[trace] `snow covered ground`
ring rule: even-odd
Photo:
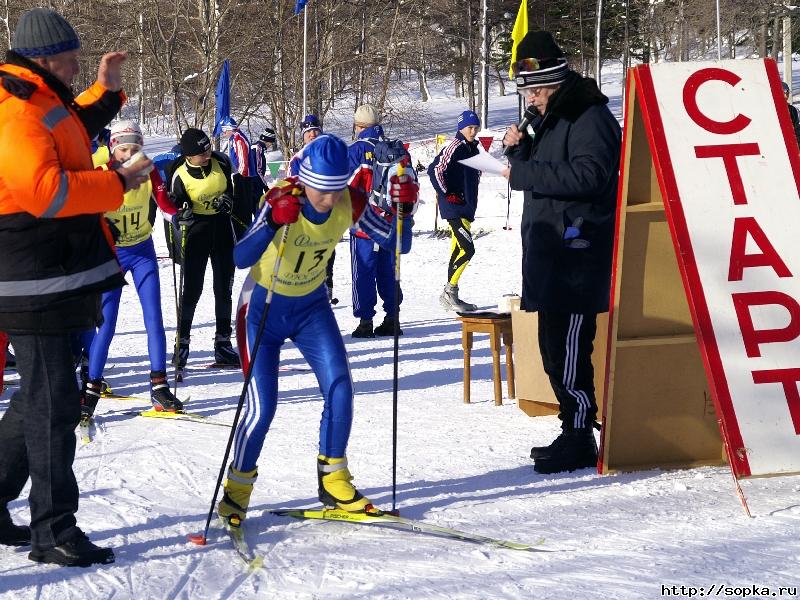
[[[424,176],[413,251],[402,259],[403,288],[398,437],[397,504],[405,517],[522,542],[545,538],[544,552],[528,553],[471,544],[412,533],[349,524],[289,520],[264,512],[272,508],[317,505],[315,464],[321,403],[313,375],[300,369],[304,362],[290,342],[283,352],[279,408],[260,460],[260,472],[246,526],[248,542],[265,558],[263,568],[248,575],[221,534],[212,528],[208,547],[188,544],[186,535],[202,530],[229,432],[227,427],[183,421],[150,420],[127,413],[148,406],[146,338],[134,289],[127,287],[106,374],[113,391],[142,397],[141,402],[101,400],[95,441],[77,449],[75,468],[82,494],[78,521],[96,543],[115,547],[115,565],[74,570],[36,565],[21,551],[0,547],[0,599],[125,598],[144,599],[305,598],[660,598],[666,589],[674,597],[700,596],[699,586],[769,586],[776,596],[779,586],[795,586],[782,597],[796,596],[800,569],[800,476],[742,481],[754,518],[744,516],[727,467],[601,475],[591,470],[548,476],[534,474],[528,454],[531,445],[548,443],[560,429],[556,417],[528,418],[509,397],[500,408],[493,404],[491,356],[486,336],[476,336],[472,376],[472,405],[462,402],[462,355],[458,322],[438,306],[450,241],[433,237],[434,205],[430,184]],[[391,505],[392,338],[353,341],[348,242],[337,246],[335,295],[342,301],[334,309],[348,349],[356,391],[355,420],[348,453],[356,484],[379,506]],[[520,195],[511,197],[510,230],[506,230],[506,188],[504,180],[483,177],[479,213],[473,228],[487,233],[476,240],[477,253],[461,281],[463,297],[492,309],[504,293],[520,293]],[[188,378],[181,390],[190,410],[230,424],[242,384],[241,374],[203,369],[212,359],[214,324],[209,268],[206,289],[195,318]],[[411,149],[425,164],[432,149],[422,141],[447,130],[462,108],[443,98],[431,111],[442,116]],[[171,266],[162,260],[161,281],[168,342],[173,340],[175,324]],[[18,523],[28,520],[27,492],[9,507]],[[506,97],[506,122],[514,120],[515,97]],[[722,590],[721,597],[744,597],[745,589]],[[10,389],[0,399],[0,411],[7,409]],[[160,228],[155,236],[162,256],[164,244]],[[246,273],[236,273],[236,294]]]

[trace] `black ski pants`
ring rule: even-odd
[[[564,430],[591,428],[597,415],[597,407],[594,386],[594,373],[591,359],[596,331],[596,314],[563,313],[552,311],[538,311],[538,340],[544,368],[559,403],[559,416]]]
[[[78,487],[72,467],[76,448],[75,430],[80,420],[80,396],[75,374],[69,334],[57,335],[10,335],[10,341],[16,353],[17,369],[20,375],[20,387],[11,398],[9,406],[0,421],[0,522],[9,518],[7,503],[19,497],[27,480],[31,479],[29,498],[33,547],[39,549],[49,548],[70,541],[78,532],[75,515],[78,509]]]
[[[218,339],[229,339],[231,335],[232,290],[234,275],[233,249],[234,241],[230,216],[223,214],[215,215],[195,215],[195,221],[187,232],[183,260],[184,278],[182,296],[179,335],[180,339],[188,339],[190,335],[194,314],[203,289],[206,267],[210,257],[213,274],[213,290],[215,301],[216,335]]]

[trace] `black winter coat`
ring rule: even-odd
[[[521,231],[523,252],[522,265],[523,287],[521,308],[528,311],[539,310],[578,313],[597,313],[608,311],[621,134],[620,126],[607,107],[608,100],[599,90],[595,81],[570,72],[566,80],[550,99],[546,114],[536,122],[534,140],[527,137],[510,151],[510,188],[525,191]]]

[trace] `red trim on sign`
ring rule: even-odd
[[[788,106],[784,97],[782,87],[782,81],[778,72],[777,65],[775,61],[771,59],[763,59],[779,122],[798,192],[800,195],[800,151],[788,111]]]
[[[704,365],[711,384],[712,398],[721,421],[721,431],[731,468],[737,477],[749,476],[751,472],[744,445],[732,401],[709,311],[692,246],[665,134],[649,65],[644,65],[636,68],[645,127],[654,159],[654,164],[663,196],[667,220],[670,228],[696,334],[699,338]]]

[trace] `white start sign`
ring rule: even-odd
[[[637,69],[637,78],[669,220],[689,301],[725,435],[736,477],[800,472],[800,241],[800,156],[775,63],[767,59],[698,63],[672,63]]]

